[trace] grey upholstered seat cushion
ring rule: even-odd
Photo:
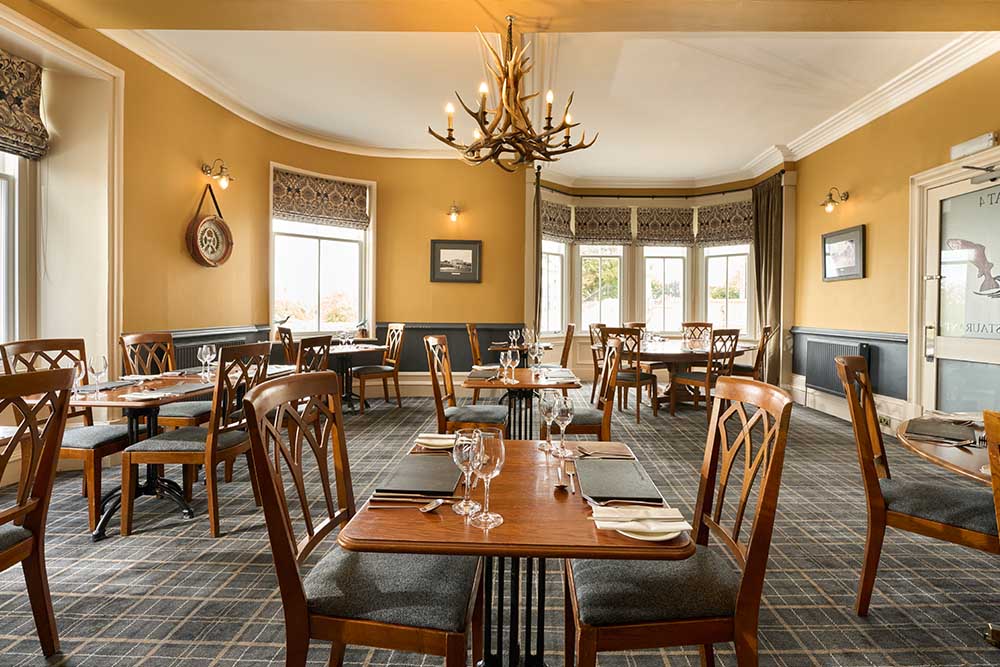
[[[208,418],[211,412],[212,405],[212,401],[183,401],[167,404],[162,407],[159,412],[159,417],[192,418]]]
[[[635,371],[619,371],[616,377],[617,382],[636,383],[636,375]],[[645,382],[651,381],[656,377],[654,374],[642,372],[640,375],[640,381]]]
[[[603,410],[589,407],[585,408],[575,409],[571,425],[597,425],[602,423],[604,414]]]
[[[881,479],[880,485],[887,508],[891,511],[931,520],[982,533],[998,535],[995,508],[992,490],[988,487],[972,488],[948,484],[912,481],[903,481],[896,479]]]
[[[466,405],[462,406],[446,407],[444,411],[446,420],[456,422],[500,424],[507,419],[507,407],[495,405]]]
[[[733,371],[734,375],[735,374],[741,373],[749,375],[753,373],[754,369],[753,365],[739,364],[734,364]]]
[[[67,428],[64,432],[62,446],[66,448],[77,449],[93,449],[116,440],[126,439],[128,435],[127,424],[110,424],[108,425],[98,425]]]
[[[462,556],[435,556],[357,552],[335,548],[321,559],[303,581],[309,611],[329,616],[457,632],[465,630],[465,618],[474,584],[478,558]]]
[[[32,534],[29,530],[11,523],[0,524],[0,551],[3,551],[26,539],[30,538]]]
[[[697,382],[704,383],[707,375],[703,372],[689,371],[675,373],[671,377],[674,379],[679,379],[692,380]],[[715,377],[713,377],[713,385],[715,382]]]
[[[380,373],[390,373],[394,370],[394,366],[384,365],[365,365],[363,366],[356,366],[351,369],[352,374],[357,375],[364,375]]]
[[[177,451],[188,452],[205,451],[208,429],[204,427],[185,427],[179,429],[166,431],[154,437],[136,443],[128,447],[125,451],[132,452]],[[247,441],[248,437],[247,433],[243,431],[229,431],[221,435],[218,449],[225,449]]]
[[[729,561],[720,548],[698,547],[696,553],[688,559],[675,561],[575,560],[572,565],[581,622],[588,625],[598,626],[732,616],[741,577],[739,570]]]

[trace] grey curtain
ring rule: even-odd
[[[0,50],[0,150],[29,159],[39,159],[45,156],[48,151],[48,143],[49,135],[40,115],[41,91],[41,67],[4,51]]]
[[[760,326],[770,325],[776,333],[766,351],[764,377],[765,381],[772,384],[778,384],[780,380],[780,354],[782,334],[780,330],[781,304],[782,232],[783,209],[782,173],[778,173],[752,188],[754,264],[757,291],[757,315]]]
[[[341,181],[279,169],[275,169],[273,175],[273,211],[276,217],[289,220],[366,230],[370,224],[369,189],[365,184]]]

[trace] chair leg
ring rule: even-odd
[[[600,381],[600,377],[599,368],[595,362],[594,367],[591,398],[590,401],[592,404],[595,400],[596,395],[597,387]]]
[[[868,615],[870,602],[876,578],[886,527],[884,517],[877,517],[869,516],[869,521],[864,556],[855,606],[855,610],[858,616],[864,617]]]
[[[569,588],[568,573],[564,571],[563,584],[564,592],[564,620],[565,624],[564,637],[564,649],[565,659],[564,663],[565,667],[574,667],[575,658],[576,636],[576,628],[575,617]],[[564,564],[564,568],[569,568],[568,562]]]
[[[286,626],[286,650],[285,663],[286,667],[306,667],[310,642],[309,640],[308,629],[293,629]]]
[[[402,408],[401,396],[398,377],[398,372],[393,375],[393,380],[397,401],[397,407]]]
[[[388,378],[384,378],[382,379],[384,398],[385,402],[388,403],[389,399]]]
[[[471,403],[472,405],[476,405],[478,401],[479,397],[480,391],[479,389],[474,389]]]
[[[738,667],[758,667],[758,650],[756,633],[748,636],[738,633],[734,639],[734,645]]]
[[[365,394],[366,382],[363,376],[359,378],[359,413],[363,415],[365,410]]]
[[[92,531],[96,528],[99,517],[101,497],[101,460],[96,458],[91,450],[84,460],[84,485],[87,489],[88,503],[88,514],[90,530]]]
[[[36,542],[33,552],[22,562],[22,568],[38,636],[43,653],[47,657],[52,656],[60,650],[57,627],[54,615],[45,564],[43,546]]]
[[[208,514],[210,526],[210,533],[212,537],[218,537],[220,531],[219,527],[218,504],[218,489],[216,463],[212,462],[207,462],[205,468],[206,486],[207,494]]]
[[[345,644],[338,642],[332,642],[331,644],[330,653],[328,661],[328,667],[342,667],[343,663],[346,646]]]
[[[638,383],[635,388],[636,390],[636,422],[637,424],[641,423],[640,413],[641,409],[641,405],[642,385]]]
[[[670,406],[670,415],[673,416],[675,415],[677,399],[678,386],[676,381],[672,379],[669,392]]]
[[[81,495],[85,498],[88,494],[87,475],[85,471],[82,480],[82,484]]]
[[[701,659],[701,667],[714,667],[715,663],[714,658],[714,648],[712,644],[705,644],[700,646],[699,650]]]
[[[122,472],[121,511],[121,522],[120,535],[127,536],[131,534],[133,525],[133,513],[135,489],[135,481],[138,471],[138,466],[131,463],[131,458],[128,453],[124,453],[122,459]]]
[[[459,634],[449,634],[446,641],[445,667],[466,667],[466,638],[465,634]]]
[[[568,398],[569,394],[568,393],[568,389],[564,389],[566,388],[562,389],[562,396],[566,398]]]
[[[580,628],[577,638],[577,646],[576,650],[577,656],[577,667],[596,667],[597,658],[596,641],[596,634],[592,629]]]
[[[255,504],[258,508],[262,505],[262,501],[258,485],[256,476],[253,470],[253,466],[251,456],[251,452],[248,450],[245,454],[245,459],[247,464],[252,490],[254,497]]]
[[[224,481],[228,483],[232,482],[233,478],[234,470],[234,459],[229,459],[225,461],[224,468]]]
[[[192,464],[183,464],[182,468],[183,480],[183,492],[184,498],[187,502],[191,502],[193,497],[193,490],[194,482],[197,476],[197,466]]]
[[[658,416],[658,383],[654,376],[650,386],[651,397],[650,398],[654,417]]]
[[[472,640],[472,655],[473,665],[477,665],[483,660],[484,650],[484,630],[485,598],[483,582],[481,577],[477,591],[477,595],[471,621],[472,626],[471,630]]]

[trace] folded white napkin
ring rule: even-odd
[[[134,392],[121,395],[120,398],[127,400],[147,400],[166,397],[172,395],[165,392],[159,391],[141,391],[137,392]]]
[[[499,364],[493,364],[477,365],[473,364],[470,370],[495,370],[499,368]]]
[[[140,374],[132,374],[130,375],[125,375],[121,376],[121,380],[148,380],[157,379],[161,377],[161,375],[155,374],[144,375]]]
[[[627,506],[609,507],[593,506],[593,515],[596,527],[601,530],[624,530],[632,532],[651,533],[658,533],[691,530],[690,526],[677,509],[666,507],[659,508],[655,507]]]
[[[179,377],[185,375],[187,371],[181,370],[175,371],[167,371],[162,374],[163,377]]]
[[[425,433],[420,433],[417,437],[418,439],[433,440],[441,440],[454,441],[456,436],[453,434]]]

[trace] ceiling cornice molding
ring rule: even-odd
[[[431,159],[457,159],[457,152],[444,149],[435,150],[394,149],[354,144],[336,137],[322,136],[263,115],[254,110],[219,80],[194,61],[146,31],[136,30],[99,30],[103,34],[236,115],[266,130],[290,140],[319,148],[357,155],[386,158]]]
[[[915,98],[963,71],[1000,51],[1000,32],[969,32],[962,35],[906,70],[891,80],[789,143],[788,148],[793,161],[799,160],[847,135]]]
[[[784,146],[774,144],[737,170],[702,177],[674,179],[573,177],[550,167],[545,169],[545,178],[568,187],[651,188],[676,189],[708,187],[755,179],[786,162],[797,161],[826,146],[906,103],[950,78],[1000,51],[1000,32],[968,32],[961,35],[894,78]],[[255,111],[226,86],[197,63],[145,30],[100,30],[107,36],[238,116],[282,137],[315,147],[363,156],[390,158],[457,159],[455,151],[398,149],[356,144],[336,137],[319,135],[263,115]]]

